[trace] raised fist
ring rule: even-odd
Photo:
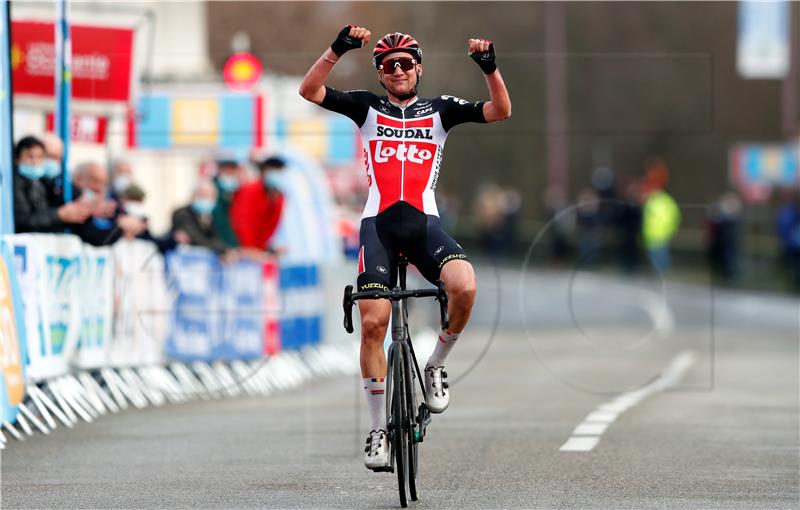
[[[495,55],[493,43],[489,40],[477,39],[469,39],[468,44],[468,54],[479,66],[486,75],[491,74],[496,70]]]
[[[336,55],[340,57],[346,52],[350,50],[359,48],[366,44],[370,41],[371,33],[366,28],[353,25],[348,25],[341,30],[334,41],[331,45],[331,49]]]

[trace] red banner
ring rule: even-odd
[[[108,120],[106,117],[89,115],[75,114],[71,114],[71,140],[81,142],[97,144],[105,144]],[[55,117],[53,113],[49,112],[46,117],[46,125],[47,131],[55,132]]]
[[[129,102],[130,97],[132,67],[133,29],[71,25],[72,54],[72,98],[78,100]],[[11,58],[14,93],[29,94],[54,97],[56,58],[54,41],[55,37],[54,24],[49,22],[13,21],[12,26],[12,41]]]

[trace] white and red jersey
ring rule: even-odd
[[[483,113],[483,102],[470,102],[447,95],[434,99],[416,99],[410,104],[400,107],[390,102],[386,96],[379,96],[367,91],[340,91],[326,86],[326,95],[321,106],[349,117],[359,126],[364,150],[364,160],[369,183],[369,196],[361,218],[376,216],[395,203],[403,201],[427,215],[438,216],[435,194],[445,141],[450,130],[456,125],[467,122],[486,122]]]

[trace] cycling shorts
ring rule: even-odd
[[[428,281],[434,284],[439,279],[442,266],[452,260],[466,260],[467,258],[461,246],[443,230],[440,217],[432,215],[427,215],[405,202],[397,202],[376,216],[364,218],[361,223],[360,232],[360,248],[358,262],[358,290],[389,290],[397,285],[397,255],[401,253],[413,264]]]

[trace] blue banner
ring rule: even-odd
[[[167,280],[176,298],[173,308],[171,331],[166,344],[166,353],[170,358],[185,361],[248,360],[261,358],[266,350],[265,327],[268,315],[264,303],[266,288],[263,264],[244,259],[232,264],[221,264],[213,252],[200,248],[182,248],[167,255]],[[286,265],[280,269],[279,288],[281,307],[279,311],[280,336],[283,349],[298,349],[322,341],[324,298],[318,265]]]
[[[168,286],[176,296],[173,311],[171,332],[166,341],[166,353],[168,357],[183,361],[209,361],[214,359],[214,343],[217,338],[216,288],[215,279],[220,273],[219,264],[215,255],[210,251],[200,248],[182,248],[169,253],[166,260]]]
[[[20,286],[14,268],[14,263],[12,255],[5,242],[0,241],[0,318],[0,373],[0,413],[0,422],[6,421],[12,423],[16,421],[18,403],[22,403],[25,393],[25,367],[27,363],[26,332]]]
[[[324,311],[324,300],[318,267],[314,265],[295,265],[281,268],[280,273],[280,288],[284,304],[281,320],[281,336],[283,349],[297,349],[309,345],[319,344],[322,337],[322,318]]]

